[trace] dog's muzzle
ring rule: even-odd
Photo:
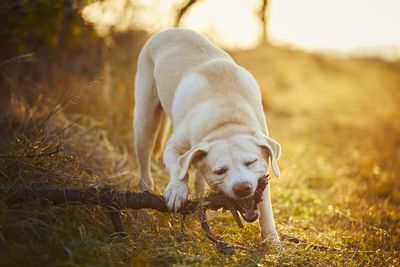
[[[240,213],[243,219],[248,222],[253,222],[258,219],[259,214],[257,206],[254,201],[254,198],[252,197],[247,197],[249,198],[241,199],[237,200],[236,203],[238,210]]]
[[[268,174],[266,174],[266,175],[259,178],[258,181],[257,187],[253,195],[249,197],[244,198],[235,200],[237,210],[238,210],[244,220],[248,222],[253,222],[258,219],[259,215],[258,207],[257,206],[262,200],[262,195],[270,179]]]

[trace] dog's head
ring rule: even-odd
[[[281,149],[279,144],[271,138],[262,134],[258,134],[254,136],[246,135],[238,135],[226,140],[220,140],[209,142],[201,142],[180,157],[178,161],[181,168],[181,177],[185,176],[190,164],[193,164],[196,168],[204,177],[211,188],[216,189],[222,192],[226,195],[236,200],[239,205],[243,204],[241,213],[244,219],[248,221],[254,221],[258,216],[258,211],[246,204],[246,200],[253,195],[256,189],[259,178],[267,173],[269,168],[269,161],[275,175],[279,177],[280,173],[277,163]]]

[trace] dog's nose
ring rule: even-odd
[[[233,186],[233,190],[237,197],[242,198],[249,196],[251,194],[252,188],[251,184],[248,182],[241,182],[239,183],[238,183]]]

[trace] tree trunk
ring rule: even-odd
[[[268,30],[268,13],[267,15],[268,9],[268,0],[262,0],[262,4],[260,12],[260,16],[259,14],[262,24],[262,42],[263,44],[267,44],[269,43]]]

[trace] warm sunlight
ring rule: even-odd
[[[399,250],[400,246],[400,122],[400,0],[6,0],[0,2],[0,266],[366,266],[400,266]]]
[[[396,15],[400,7],[400,2],[393,0],[370,0],[367,5],[363,0],[347,1],[343,0],[333,1],[305,0],[297,1],[282,0],[278,1],[270,1],[268,30],[272,42],[289,44],[307,49],[337,51],[356,54],[375,54],[388,58],[398,58],[400,53],[400,24],[400,16]],[[194,29],[207,35],[219,45],[229,48],[250,48],[260,44],[262,28],[260,19],[256,16],[261,6],[261,1],[253,0],[248,1],[238,0],[204,0],[194,4],[183,17],[181,23],[182,27]],[[167,1],[153,0],[106,0],[101,2],[95,2],[85,7],[82,13],[86,20],[94,23],[100,35],[106,35],[110,29],[118,30],[125,30],[129,28],[144,29],[152,33],[173,26],[176,10],[186,2],[182,0]]]

